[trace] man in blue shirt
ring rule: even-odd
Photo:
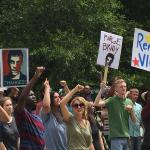
[[[130,117],[129,120],[129,124],[130,134],[131,146],[131,150],[140,150],[141,148],[141,138],[140,134],[141,120],[141,116],[142,106],[136,102],[138,98],[139,94],[139,90],[135,88],[131,88],[133,89],[130,89],[129,97],[132,101],[134,105],[133,106],[134,111],[135,113],[136,119],[136,123],[133,123]]]

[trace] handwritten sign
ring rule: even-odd
[[[97,60],[97,64],[110,67],[116,69],[118,69],[120,58],[121,51],[122,45],[123,37],[110,33],[102,31],[101,32],[101,37],[100,41],[99,52]]]
[[[132,55],[131,66],[133,66],[133,67],[145,70],[150,71],[150,32],[145,31],[140,29],[135,28],[134,38],[132,51]]]

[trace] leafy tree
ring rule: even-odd
[[[119,70],[109,69],[108,81],[110,82],[114,76],[119,75],[123,76],[127,80],[129,87],[135,86],[141,89],[148,88],[149,86],[149,76],[148,72],[133,68],[130,67],[134,29],[136,27],[140,28],[149,29],[149,15],[148,11],[150,6],[149,2],[145,0],[137,0],[139,1],[132,0],[128,1],[118,0],[55,0],[12,0],[14,1],[6,0],[0,0],[0,45],[2,48],[11,47],[28,47],[30,51],[30,74],[33,74],[35,66],[42,65],[46,67],[45,77],[49,78],[53,86],[57,86],[60,79],[66,79],[71,86],[77,82],[90,84],[91,86],[96,87],[98,83],[97,71],[103,71],[104,67],[96,65],[96,61],[98,52],[100,33],[101,30],[120,35],[124,37],[121,57],[120,62]]]

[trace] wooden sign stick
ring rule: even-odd
[[[108,70],[108,66],[105,66],[104,73],[103,81],[106,85],[107,83],[107,78]]]

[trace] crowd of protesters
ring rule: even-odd
[[[150,150],[150,89],[140,95],[144,105],[137,103],[140,91],[136,88],[132,88],[127,91],[126,81],[121,78],[115,78],[113,82],[112,86],[107,86],[103,81],[99,83],[100,89],[95,99],[91,95],[91,87],[88,85],[76,85],[73,89],[69,89],[66,81],[63,80],[59,82],[63,89],[58,91],[52,91],[51,85],[49,80],[45,79],[44,83],[41,83],[41,100],[37,102],[36,97],[32,89],[35,85],[36,82],[42,74],[45,69],[44,67],[37,67],[33,76],[29,82],[20,93],[20,88],[12,87],[7,89],[0,88],[0,150],[110,150]]]

